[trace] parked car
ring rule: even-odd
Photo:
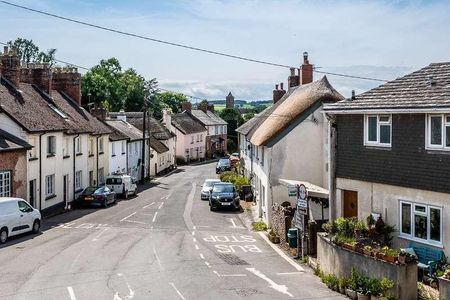
[[[113,190],[116,194],[120,194],[123,198],[127,199],[129,195],[133,195],[136,196],[137,194],[137,184],[135,179],[128,175],[120,174],[122,175],[112,175],[107,177],[106,180],[106,185],[109,189]]]
[[[230,157],[230,158],[235,157],[239,159],[240,159],[240,153],[236,152],[237,153],[232,153]]]
[[[231,208],[236,210],[240,210],[240,198],[233,184],[229,183],[223,183],[218,183],[214,184],[213,188],[210,194],[209,200],[210,210],[214,211],[219,208]]]
[[[201,195],[201,200],[208,200],[209,198],[210,193],[214,185],[214,184],[222,182],[218,179],[206,179],[202,186]]]
[[[5,243],[8,238],[22,233],[29,232],[38,233],[41,225],[41,215],[39,211],[35,209],[26,201],[20,198],[6,198],[0,197],[0,244]]]
[[[110,189],[105,185],[103,186],[91,186],[84,189],[82,193],[78,199],[78,203],[80,206],[93,205],[98,205],[102,206],[106,208],[110,203],[116,203],[116,193]]]
[[[217,162],[216,169],[216,174],[219,174],[226,171],[231,171],[231,163],[230,159],[226,158],[222,158]]]

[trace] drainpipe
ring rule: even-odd
[[[330,221],[335,219],[337,215],[336,212],[336,199],[335,186],[336,188],[335,179],[336,181],[335,174],[335,146],[334,148],[336,142],[335,137],[333,139],[333,128],[334,118],[328,114],[325,114],[328,121],[327,132],[328,156],[327,160],[328,162],[328,187],[329,195],[328,199],[329,205],[329,219]],[[336,128],[334,132],[336,136],[337,133]]]
[[[129,176],[130,175],[132,174],[128,174],[129,157],[128,159],[129,152],[128,149],[129,149],[128,140],[126,140],[126,172]],[[123,142],[122,140],[121,143]]]
[[[99,183],[99,139],[100,135],[96,137],[96,184],[98,187]]]
[[[79,134],[78,134],[74,137],[73,138],[73,201],[77,200],[76,199],[76,162],[76,148],[75,141],[79,136]],[[70,203],[68,209],[72,208],[71,207]]]
[[[42,211],[42,158],[43,160],[42,153],[42,136],[46,134],[48,132],[44,132],[39,135],[39,211]]]

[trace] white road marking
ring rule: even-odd
[[[277,273],[277,275],[293,275],[304,274],[304,272],[287,272],[283,273]]]
[[[144,209],[156,203],[154,202],[151,203],[143,207],[143,209]]]
[[[154,247],[153,245],[153,249],[155,257],[161,270],[165,270],[164,269],[161,262],[159,257],[156,251],[155,245]]]
[[[195,225],[193,229],[200,228],[208,228],[211,226],[197,225],[196,227]]]
[[[220,274],[216,271],[214,269],[213,273],[217,275],[219,277],[245,277],[248,275],[246,274]]]
[[[231,218],[229,219],[233,226],[232,227],[236,228],[237,227],[235,223],[233,218]]]
[[[185,298],[179,290],[178,290],[173,282],[168,283],[170,284],[180,297],[181,299],[186,300]]]
[[[126,296],[122,299],[119,294],[119,292],[116,292],[114,296],[113,300],[126,300],[133,299],[135,295],[135,293],[131,288],[130,284],[129,283],[125,277],[122,273],[118,273],[117,275],[118,277],[122,277],[123,276],[128,289],[128,295]]]
[[[85,223],[81,224],[74,228],[80,229],[81,228],[86,229],[90,229],[94,227],[95,225],[96,224],[88,223]]]
[[[192,236],[194,236],[195,235],[195,231],[192,231]]]
[[[103,233],[109,229],[110,228],[106,228],[102,230],[92,241],[97,241]]]
[[[70,287],[67,287],[68,292],[71,300],[76,300],[76,298],[72,287],[68,286]]]
[[[195,246],[196,250],[199,250],[199,246],[196,244]]]
[[[75,225],[77,223],[73,222],[69,222],[71,223],[67,223],[57,224],[59,225],[54,228],[72,228],[71,226]]]
[[[195,237],[193,239],[194,244],[195,243],[197,242],[197,241]]]
[[[164,202],[163,202],[159,205],[158,209],[161,209],[164,204]]]
[[[293,295],[292,294],[288,292],[288,288],[284,285],[281,285],[277,284],[272,280],[258,270],[257,270],[254,268],[246,268],[246,270],[247,270],[255,275],[268,282],[269,283],[269,287],[279,292],[291,296],[289,297],[293,297]]]
[[[212,266],[206,261],[205,260],[205,265],[210,268]]]
[[[72,269],[74,267],[81,255],[81,253],[77,255],[77,256],[72,263],[70,269]]]
[[[280,249],[269,241],[265,233],[261,232],[259,232],[260,235],[266,242],[271,247],[283,258],[290,264],[298,271],[303,272],[305,271],[302,267],[293,261]]]
[[[193,226],[194,231],[196,228],[196,226]]]
[[[205,258],[203,254],[201,252],[200,255],[201,259],[203,259],[204,261]]]
[[[126,220],[137,213],[138,212],[133,212],[133,213],[126,217],[120,220],[120,222],[122,222]]]
[[[155,212],[154,216],[152,220],[153,224],[156,220],[156,219],[158,212]]]

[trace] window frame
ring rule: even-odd
[[[104,151],[104,141],[103,137],[100,137],[99,140],[99,147],[98,151],[99,153],[103,153]]]
[[[372,146],[390,148],[392,147],[392,114],[365,114],[364,117],[364,145],[367,146]],[[369,117],[376,117],[377,119],[376,127],[377,129],[377,137],[376,141],[369,141]],[[388,143],[381,143],[380,140],[380,131],[381,133],[380,127],[383,126],[384,124],[384,126],[389,125],[390,131],[390,142]],[[386,117],[384,116],[389,116],[389,121],[380,121],[380,117]]]
[[[82,189],[82,170],[79,170],[75,172],[75,189],[76,191]]]
[[[45,193],[46,197],[56,196],[55,195],[55,174],[50,174],[45,177]],[[50,179],[52,180],[49,180]]]
[[[81,136],[80,138],[79,136],[75,138],[75,150],[76,154],[80,154],[82,153],[81,140]]]
[[[52,135],[51,136],[47,136],[47,155],[56,155],[56,136]]]
[[[12,185],[12,180],[11,171],[7,170],[4,170],[0,171],[0,181],[2,188],[2,192],[0,193],[0,197],[11,197]],[[4,186],[4,182],[6,182],[7,180],[8,184],[7,186],[8,190],[9,191],[5,192],[5,188],[6,184]],[[9,177],[7,178],[4,177]]]
[[[426,243],[435,246],[439,247],[443,247],[444,242],[443,241],[444,236],[443,231],[443,207],[416,202],[405,200],[399,200],[399,237],[414,241],[421,243]],[[437,209],[440,213],[440,241],[435,241],[430,238],[431,232],[431,222],[430,213],[431,209]],[[415,236],[415,215],[421,216],[425,216],[427,221],[427,238],[425,239],[419,238]],[[403,232],[402,221],[403,217],[402,208],[403,203],[404,204],[410,205],[410,215],[411,233],[409,234]],[[422,206],[426,208],[425,212],[416,211],[416,206]]]
[[[450,151],[450,146],[446,146],[446,137],[447,139],[446,128],[449,127],[450,129],[450,121],[447,121],[447,118],[450,118],[450,114],[440,114],[430,113],[432,114],[427,114],[425,120],[425,141],[426,149],[429,150],[435,150]],[[441,119],[441,142],[438,146],[438,144],[431,144],[431,140],[432,136],[431,131],[431,118],[434,117],[440,117]]]

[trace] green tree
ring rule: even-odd
[[[244,115],[243,117],[244,123],[250,120],[251,119],[255,116],[255,113],[253,112],[249,112],[245,114]]]
[[[18,38],[14,41],[9,41],[8,44],[10,47],[14,47],[21,62],[28,64],[31,63],[43,63],[47,64],[51,66],[55,65],[55,57],[56,49],[50,49],[46,52],[40,51],[38,46],[31,40],[20,38]]]
[[[181,104],[186,101],[188,101],[187,97],[184,95],[179,93],[169,92],[161,92],[154,95],[156,96],[156,100],[161,106],[161,108],[170,108],[173,113],[177,113],[181,111]]]
[[[244,120],[240,113],[233,109],[229,108],[226,108],[220,112],[220,117],[228,123],[227,127],[228,137],[233,142],[229,144],[232,145],[237,145],[238,143],[238,139],[236,129],[245,122],[244,121]],[[236,149],[232,149],[230,146],[230,150],[234,150]]]

